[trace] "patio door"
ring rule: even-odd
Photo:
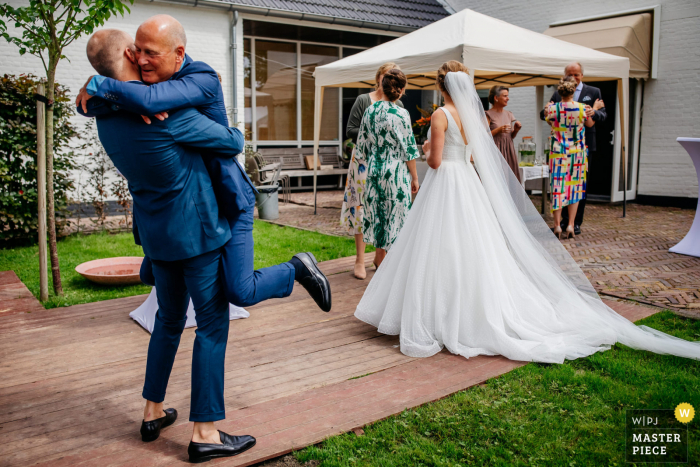
[[[618,108],[617,101],[617,81],[590,82],[589,84],[600,89],[607,114],[607,120],[595,122],[596,138],[596,152],[589,152],[589,166],[586,190],[588,199],[606,201],[610,201],[613,188],[613,178],[616,147],[615,141],[619,133],[616,129],[617,112]]]
[[[626,196],[627,200],[632,200],[636,198],[637,177],[640,148],[641,127],[644,80],[640,79],[629,79],[629,122],[627,126],[628,130],[627,171],[627,191]],[[612,199],[613,202],[618,202],[623,200],[624,179],[623,162],[622,160],[619,140],[616,146],[616,156],[613,176]],[[619,129],[620,125],[619,118],[616,118],[616,129]]]

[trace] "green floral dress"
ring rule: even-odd
[[[406,162],[419,157],[408,112],[394,104],[386,101],[378,101],[369,107],[364,114],[355,151],[360,160],[367,161],[368,167],[365,195],[363,226],[363,237],[365,242],[388,251],[398,236],[411,205],[411,178]]]

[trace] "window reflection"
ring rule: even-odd
[[[296,140],[297,78],[296,67],[297,63],[296,44],[255,40],[255,88],[257,141],[273,141]]]
[[[315,95],[315,82],[313,74],[316,67],[338,60],[340,50],[336,47],[301,44],[301,82],[302,140],[308,141],[313,140],[314,111]],[[337,141],[339,137],[339,88],[326,88],[324,92],[320,141]]]
[[[252,139],[252,101],[251,78],[252,80],[251,71],[251,39],[244,39],[244,52],[243,63],[244,85],[244,119],[246,140]]]

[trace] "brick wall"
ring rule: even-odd
[[[674,139],[679,136],[700,137],[700,2],[696,0],[620,0],[614,3],[607,0],[589,0],[579,3],[581,8],[567,10],[559,0],[534,0],[524,3],[518,3],[511,0],[446,0],[457,11],[467,8],[537,32],[543,32],[554,22],[645,7],[656,4],[661,4],[661,25],[659,51],[659,74],[657,80],[647,80],[644,92],[644,105],[640,148],[638,193],[644,195],[690,197],[698,197],[698,183],[694,167],[687,154]],[[522,136],[534,135],[534,88],[512,89],[509,108],[523,123]],[[551,90],[545,87],[545,99],[551,95]]]

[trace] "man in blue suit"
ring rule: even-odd
[[[145,442],[157,439],[161,429],[175,422],[178,413],[173,409],[163,410],[163,402],[171,369],[186,319],[186,311],[190,297],[194,305],[198,327],[193,352],[191,409],[190,420],[195,422],[192,439],[188,450],[191,461],[200,462],[214,458],[235,455],[252,447],[256,440],[249,436],[232,436],[215,429],[213,422],[225,418],[223,390],[225,353],[228,334],[228,302],[219,273],[222,247],[232,239],[232,229],[222,210],[221,215],[206,162],[213,160],[231,161],[242,151],[243,139],[240,131],[217,123],[194,108],[185,108],[171,112],[169,119],[146,125],[139,115],[110,107],[97,118],[98,131],[102,143],[115,165],[128,180],[134,201],[134,217],[144,251],[152,260],[159,307],[149,347],[143,397],[147,400],[140,434]],[[140,73],[131,38],[119,30],[103,30],[93,35],[88,44],[88,58],[99,73],[121,81],[138,83]],[[172,34],[166,34],[163,41],[150,41],[147,53],[166,57],[174,53],[171,47]],[[293,263],[284,268],[295,277],[299,280],[299,272]],[[251,206],[251,197],[243,196],[246,206]],[[164,29],[156,21],[154,34]],[[148,27],[143,40],[148,43]],[[304,269],[306,264],[295,257]]]
[[[138,28],[134,53],[140,67],[143,81],[150,84],[124,82],[103,76],[92,76],[78,98],[79,111],[86,115],[100,115],[118,108],[142,115],[150,123],[148,116],[158,115],[161,120],[168,111],[193,107],[215,122],[228,127],[222,89],[216,72],[205,63],[192,60],[185,52],[186,36],[181,24],[169,15],[156,15],[145,22]],[[256,190],[241,165],[234,159],[212,157],[205,159],[205,164],[212,179],[219,207],[228,221],[233,236],[222,251],[222,275],[225,293],[229,301],[238,306],[251,306],[269,298],[287,297],[292,291],[295,279],[301,283],[323,311],[329,311],[331,306],[330,285],[316,265],[315,259],[311,253],[297,254],[290,262],[254,271],[253,216]],[[141,280],[152,285],[149,258],[144,258]],[[159,43],[178,43],[172,50],[159,50]],[[135,239],[139,242],[138,222],[134,222]]]

